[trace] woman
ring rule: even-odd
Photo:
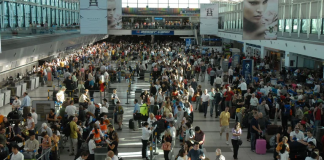
[[[52,142],[53,140],[53,145],[55,145],[55,147],[52,147],[51,150],[52,154],[51,152],[51,158],[55,160],[56,158],[57,160],[58,148],[59,136],[56,134],[58,133],[56,129],[54,131],[53,129],[53,134],[51,138]]]
[[[101,148],[101,146],[96,146],[95,139],[95,138],[94,134],[90,134],[89,139],[88,145],[89,149],[89,153],[90,153],[87,160],[95,160],[94,155],[94,149],[97,148]]]
[[[172,138],[171,134],[169,130],[166,130],[165,133],[163,140],[162,149],[164,152],[164,158],[165,160],[169,160],[169,153],[171,149],[171,146]]]
[[[117,101],[121,102],[120,101],[118,97],[116,89],[114,89],[113,92],[112,96],[111,94],[111,99],[114,105],[115,104],[116,104]]]
[[[196,94],[195,92],[196,96],[196,109],[195,109],[196,111],[199,106],[201,100],[200,97],[202,94],[202,92],[201,85],[198,85],[197,90]]]
[[[187,153],[183,148],[181,149],[180,149],[178,154],[176,160],[188,160]]]
[[[42,135],[43,139],[41,144],[42,148],[42,155],[44,155],[42,159],[43,160],[50,160],[50,154],[49,150],[51,149],[52,144],[51,139],[52,138],[48,136],[47,132],[42,132]]]
[[[163,106],[163,115],[166,116],[168,116],[171,112],[172,114],[172,110],[171,103],[172,102],[168,101],[164,103],[166,104]]]
[[[237,160],[238,148],[239,150],[238,138],[239,140],[242,133],[241,126],[240,128],[240,123],[238,122],[234,125],[236,126],[232,129],[232,133],[233,135],[231,139],[233,148],[234,155],[233,153],[234,160]]]
[[[282,148],[279,153],[280,159],[281,160],[289,160],[289,152],[286,150],[287,146],[288,145],[283,145]]]
[[[147,121],[149,123],[149,127],[152,127],[152,124],[157,121],[157,120],[152,112],[151,114],[150,112],[149,117]]]
[[[12,110],[16,109],[20,109],[19,108],[21,105],[21,101],[20,101],[18,96],[15,96],[15,99],[12,104]]]
[[[110,151],[110,150],[114,152],[115,155],[118,155],[118,149],[117,151],[119,140],[119,138],[116,132],[113,132],[111,142],[110,140],[110,144],[108,144],[108,151]]]
[[[266,31],[271,30],[275,32],[277,31],[277,11],[270,11],[272,10],[267,11],[268,1],[266,0],[258,0],[254,1],[248,0],[244,0],[246,1],[243,1],[244,8],[243,13],[244,17],[243,26],[243,39],[248,40],[256,40],[271,39],[275,39],[278,37],[269,37],[266,35]]]

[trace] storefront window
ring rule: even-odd
[[[279,21],[279,31],[283,31],[284,26],[284,22],[281,18]]]
[[[292,24],[291,25],[292,21],[291,19],[286,19],[285,28],[285,32],[290,32],[290,29],[292,28],[290,28]]]
[[[302,19],[301,28],[301,33],[307,33],[308,21],[307,19]]]
[[[311,33],[318,33],[317,30],[317,19],[312,19],[311,24]]]
[[[293,22],[293,31],[291,32],[298,32],[298,19],[294,19]],[[300,21],[300,20],[299,19],[299,21]]]

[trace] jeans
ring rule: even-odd
[[[316,136],[316,131],[319,126],[321,126],[321,120],[315,120],[314,127],[315,125],[315,127],[313,131],[313,136]]]
[[[50,149],[52,148],[46,148],[48,149],[43,149],[42,151],[42,155],[44,155],[42,158],[42,160],[50,160]]]
[[[201,81],[204,82],[205,80],[205,72],[202,72],[201,75]]]
[[[117,72],[118,81],[120,84],[121,80],[121,72]]]
[[[227,107],[231,108],[232,106],[231,101],[225,101],[225,109]]]
[[[164,158],[165,160],[169,160],[169,155],[170,151],[164,150]]]
[[[215,76],[210,76],[210,83],[213,87]]]
[[[234,159],[237,159],[238,152],[239,146],[237,143],[238,143],[238,140],[236,140],[232,139],[231,142],[232,142],[233,150],[234,153],[233,156]]]
[[[251,142],[251,150],[255,150],[256,138],[256,133],[251,132],[251,140],[250,138]]]
[[[147,158],[147,152],[148,140],[142,140],[142,158]]]
[[[74,155],[77,155],[78,149],[77,151],[78,145],[78,139],[76,139],[70,138],[70,147],[69,145],[70,154],[73,154],[73,147],[74,149]]]
[[[200,102],[201,98],[200,100],[200,96],[197,96],[196,99],[196,109],[199,108]]]
[[[213,116],[213,111],[215,106],[216,107],[215,110],[215,114],[217,117],[217,106],[215,100],[211,100],[210,105],[210,116]]]
[[[202,106],[204,109],[204,116],[206,116],[208,107],[208,100],[207,102],[203,102],[202,105]]]

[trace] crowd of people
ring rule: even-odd
[[[164,152],[164,159],[190,160],[197,160],[208,159],[203,150],[206,138],[201,126],[194,126],[194,114],[201,114],[219,119],[220,139],[225,132],[225,144],[233,146],[233,159],[239,159],[238,151],[243,142],[242,137],[246,136],[251,145],[251,151],[261,154],[267,149],[274,148],[274,159],[286,160],[293,157],[301,157],[310,160],[321,159],[324,138],[317,131],[323,123],[323,92],[321,75],[316,73],[282,69],[281,73],[276,74],[265,67],[270,63],[267,57],[262,60],[254,56],[244,55],[241,59],[251,59],[260,64],[255,70],[255,74],[250,77],[251,81],[244,77],[240,63],[233,67],[231,62],[228,66],[221,65],[225,57],[218,51],[210,50],[202,54],[197,46],[187,47],[180,41],[160,41],[152,44],[145,41],[140,41],[136,44],[126,40],[117,39],[107,42],[102,42],[82,48],[68,57],[59,57],[38,67],[34,66],[33,72],[42,75],[46,85],[49,72],[54,77],[63,77],[62,86],[55,94],[54,99],[60,110],[52,109],[46,117],[47,122],[42,123],[41,129],[37,128],[37,114],[32,106],[30,98],[26,92],[21,103],[18,96],[12,104],[13,112],[22,113],[23,121],[15,120],[2,116],[0,132],[0,159],[7,156],[3,154],[12,153],[11,159],[42,156],[45,160],[54,159],[58,156],[62,140],[68,137],[70,155],[79,160],[93,160],[96,148],[107,148],[107,159],[118,160],[119,134],[122,130],[125,111],[117,92],[118,88],[109,95],[103,95],[102,101],[95,102],[94,92],[107,90],[107,82],[121,82],[123,78],[128,79],[132,76],[138,76],[141,80],[145,71],[151,71],[152,78],[150,89],[134,99],[133,117],[130,121],[129,128],[135,130],[142,129],[142,158],[149,159],[147,153],[149,144],[159,144]],[[220,149],[216,149],[216,159],[221,160],[225,159]],[[176,146],[181,147],[178,153],[173,153]],[[247,128],[247,135],[242,135],[243,128]],[[137,61],[133,67],[130,63],[131,59]],[[235,122],[235,126],[230,126],[231,118]],[[277,81],[273,82],[274,77],[282,76]],[[282,125],[277,125],[280,118]],[[313,79],[313,83],[309,83],[309,79]],[[206,84],[198,83],[208,81]],[[232,62],[230,55],[228,60]],[[42,137],[40,142],[38,136]]]

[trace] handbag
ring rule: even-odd
[[[162,145],[162,150],[170,151],[171,149],[171,143],[169,142],[164,142]]]
[[[238,137],[237,142],[237,143],[239,146],[242,145],[243,141],[239,138],[241,137]]]

